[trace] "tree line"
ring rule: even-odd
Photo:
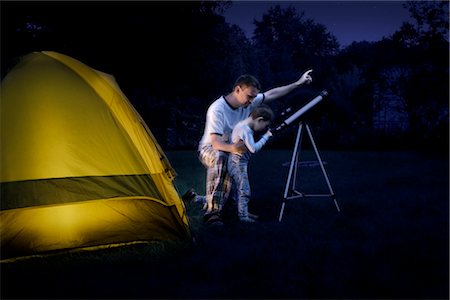
[[[2,78],[20,57],[33,51],[52,50],[71,56],[96,69],[113,75],[127,96],[150,127],[160,143],[167,149],[194,149],[202,134],[206,108],[217,97],[230,91],[235,80],[240,74],[249,73],[259,78],[264,90],[295,80],[306,69],[313,68],[314,81],[312,85],[298,90],[272,105],[277,115],[289,106],[295,111],[325,88],[330,92],[330,97],[306,115],[323,147],[338,148],[373,148],[387,147],[430,148],[448,151],[449,49],[449,9],[447,1],[411,1],[404,4],[414,21],[404,23],[393,35],[376,42],[357,42],[342,48],[336,38],[327,28],[291,6],[283,8],[276,4],[265,12],[260,21],[254,20],[255,29],[251,38],[247,37],[241,28],[226,22],[223,14],[233,3],[228,1],[136,2],[1,2],[1,44]],[[279,139],[278,147],[289,146],[291,135],[286,134]]]

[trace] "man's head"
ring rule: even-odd
[[[274,114],[271,108],[264,104],[262,104],[258,106],[250,113],[250,117],[252,118],[252,129],[256,132],[267,131],[268,127],[274,118]]]
[[[240,76],[236,81],[233,87],[233,92],[236,98],[240,104],[240,106],[246,106],[250,105],[253,100],[261,90],[261,86],[258,80],[254,76],[247,74]]]

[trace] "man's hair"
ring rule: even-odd
[[[237,87],[238,86],[251,86],[256,88],[259,90],[261,90],[261,86],[258,80],[253,76],[249,74],[243,74],[245,75],[241,75],[236,81],[233,87],[233,89]]]
[[[271,108],[268,105],[262,104],[253,109],[253,110],[250,114],[253,120],[254,119],[261,117],[265,121],[272,121],[274,118],[274,113]]]

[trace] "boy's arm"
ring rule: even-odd
[[[312,82],[312,78],[310,74],[313,70],[312,69],[307,71],[297,80],[297,81],[287,85],[271,89],[271,90],[264,92],[264,96],[265,96],[264,100],[265,102],[269,102],[273,100],[281,97],[291,92],[298,87],[303,84],[306,83],[308,84]]]
[[[242,136],[242,140],[244,141],[245,145],[250,152],[254,153],[258,151],[265,145],[268,140],[272,135],[273,134],[269,131],[268,131],[262,136],[258,142],[254,142],[253,132],[245,131]]]

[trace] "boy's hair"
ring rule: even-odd
[[[261,86],[258,80],[253,76],[249,74],[243,74],[245,75],[241,75],[236,81],[233,87],[233,89],[237,87],[238,86],[251,86],[256,88],[259,90],[261,90]]]
[[[250,114],[250,118],[251,116],[253,120],[254,119],[261,117],[265,121],[272,121],[274,118],[274,113],[271,108],[268,105],[262,104],[253,109],[253,110]]]

